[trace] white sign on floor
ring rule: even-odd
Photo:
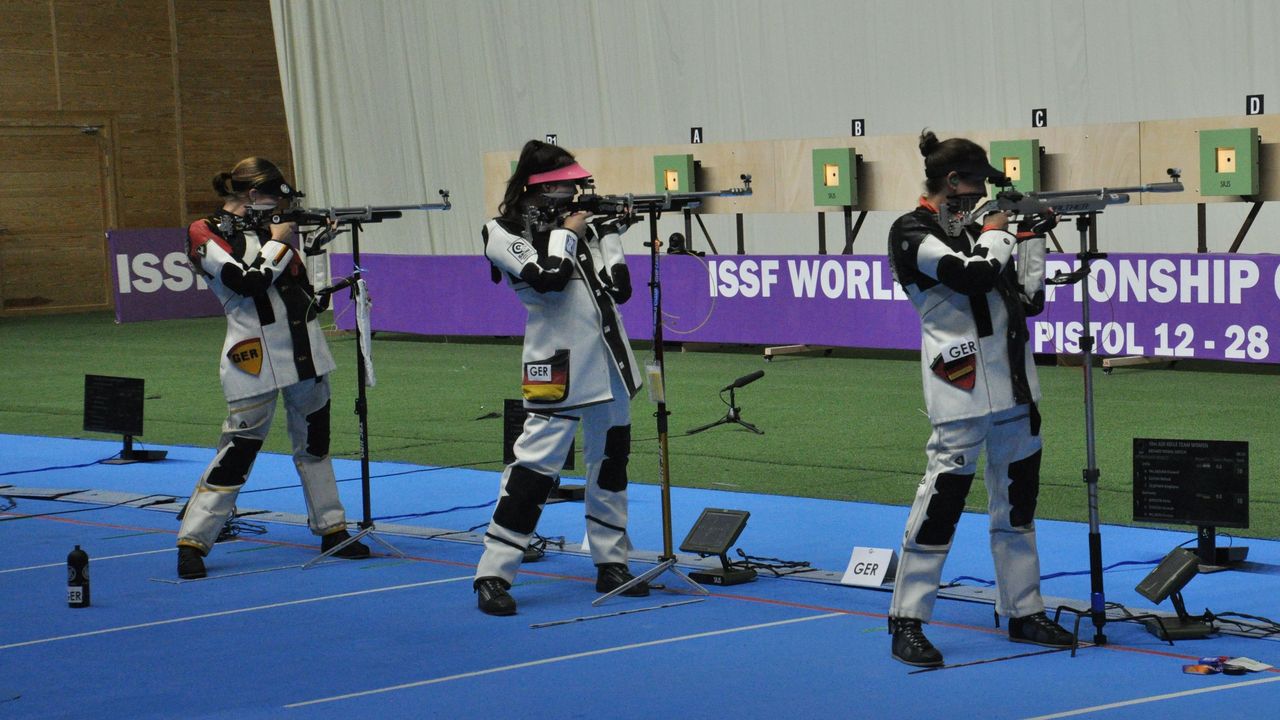
[[[867,587],[879,587],[896,568],[896,552],[890,549],[876,548],[855,547],[852,552],[850,561],[841,580],[842,584]]]

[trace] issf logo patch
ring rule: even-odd
[[[519,262],[523,264],[536,254],[536,250],[525,240],[519,239],[511,243],[508,247],[508,252]]]
[[[241,341],[232,346],[227,353],[227,358],[240,370],[255,376],[260,374],[263,358],[262,342],[258,337]]]

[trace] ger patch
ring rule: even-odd
[[[563,401],[568,395],[570,380],[570,351],[566,349],[559,349],[548,359],[524,363],[522,390],[523,397],[526,401],[534,403],[555,403]]]
[[[968,339],[963,339],[945,348],[931,363],[930,370],[937,376],[949,384],[967,391],[975,387],[976,380],[977,346],[975,341]]]
[[[261,370],[263,357],[261,340],[257,337],[235,343],[227,353],[228,358],[238,369],[255,376],[259,375]]]

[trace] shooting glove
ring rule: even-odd
[[[640,222],[640,217],[633,215],[627,215],[625,216],[614,216],[593,218],[591,224],[597,236],[602,238],[610,234],[622,235],[631,225]]]
[[[1059,223],[1056,213],[1048,212],[1023,218],[1018,224],[1016,237],[1021,241],[1030,238],[1044,238]]]

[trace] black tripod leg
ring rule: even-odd
[[[686,431],[685,435],[691,435],[725,424],[736,421],[726,416],[715,421],[693,429]]]

